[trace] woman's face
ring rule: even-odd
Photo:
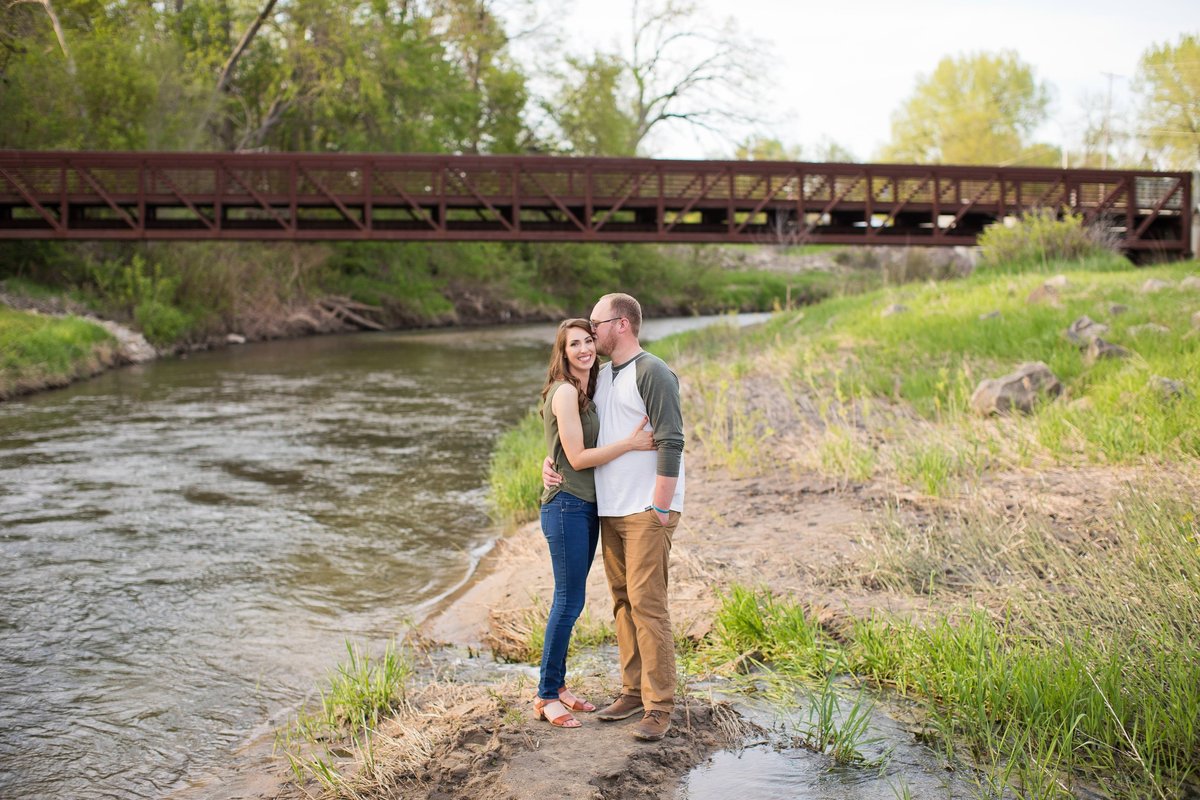
[[[596,358],[595,342],[591,333],[578,328],[573,327],[568,329],[566,336],[566,346],[565,351],[568,362],[573,371],[586,372],[590,369]]]

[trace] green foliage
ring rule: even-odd
[[[904,401],[925,418],[973,429],[967,401],[981,379],[1006,373],[1022,362],[1043,360],[1059,378],[1069,398],[1088,398],[1088,403],[1048,402],[1030,418],[1013,418],[1021,437],[1060,457],[1079,456],[1104,462],[1136,460],[1147,455],[1200,455],[1200,439],[1186,421],[1189,415],[1200,415],[1200,402],[1195,391],[1168,401],[1154,388],[1152,377],[1162,376],[1200,387],[1199,340],[1189,334],[1196,294],[1178,288],[1145,295],[1139,288],[1148,277],[1177,282],[1196,271],[1196,262],[1144,270],[1116,269],[1110,259],[1085,262],[1047,262],[1046,270],[1062,270],[1068,281],[1055,304],[1027,304],[1026,297],[1044,281],[1044,274],[992,274],[987,270],[959,282],[898,287],[854,297],[836,298],[806,309],[800,319],[784,315],[758,331],[742,331],[735,352],[758,348],[777,373],[822,393],[837,388],[847,399],[880,398]],[[1131,347],[1139,357],[1087,365],[1083,353],[1062,334],[1070,322],[1086,314],[1112,325],[1105,339]],[[976,454],[931,448],[907,472],[921,484],[942,490],[948,475],[969,474],[979,468]],[[1134,335],[1130,329],[1152,321],[1168,328],[1167,333]],[[892,302],[906,305],[911,311],[881,318],[881,310]],[[1129,312],[1113,317],[1107,310],[1112,303],[1128,306]],[[720,381],[729,371],[710,376],[710,381]],[[853,358],[836,357],[849,349]]]
[[[737,160],[768,161],[799,161],[802,157],[802,148],[797,145],[786,145],[778,139],[759,135],[753,135],[741,141],[735,148],[734,157]]]
[[[735,585],[721,599],[721,606],[714,620],[712,632],[704,650],[704,660],[711,664],[725,664],[748,658],[758,662],[771,664],[774,670],[801,679],[823,678],[831,674],[837,663],[837,646],[801,606],[778,599],[766,591],[754,591]]]
[[[541,470],[546,451],[543,421],[535,410],[531,410],[518,425],[502,434],[491,456],[488,475],[489,503],[494,518],[509,524],[516,524],[536,518],[542,489]]]
[[[178,308],[158,300],[150,299],[141,302],[134,308],[133,317],[146,339],[153,344],[160,347],[172,345],[183,339],[193,321]]]
[[[398,651],[394,642],[388,643],[381,657],[373,661],[369,654],[347,641],[348,661],[338,666],[330,678],[328,692],[321,692],[323,720],[330,731],[375,729],[380,719],[404,700],[407,682],[413,671],[413,664],[404,654]]]
[[[1200,167],[1200,34],[1180,34],[1177,44],[1162,43],[1150,47],[1142,54],[1134,84],[1142,98],[1144,106],[1141,122],[1146,140],[1161,153],[1170,169],[1194,170]]]
[[[0,68],[4,81],[0,97],[0,147],[104,149],[243,149],[263,147],[284,150],[421,152],[437,151],[516,152],[527,138],[523,117],[528,94],[523,73],[511,60],[503,24],[484,3],[470,2],[396,8],[368,0],[348,4],[326,0],[299,0],[277,7],[234,61],[229,60],[259,12],[261,3],[120,4],[68,1],[55,3],[64,33],[60,42],[42,5],[8,4],[0,14],[6,46]]]
[[[883,159],[905,162],[958,164],[1057,164],[1057,154],[1050,148],[1033,146],[1029,138],[1045,118],[1051,92],[1037,79],[1032,68],[1020,60],[1014,51],[995,52],[942,57],[932,74],[920,77],[913,93],[892,117],[892,140],[883,152]]]
[[[612,156],[635,155],[638,142],[636,121],[623,106],[622,81],[625,76],[625,66],[620,58],[597,53],[590,59],[568,57],[566,61],[568,72],[562,77],[556,98],[542,102],[543,109],[555,122],[563,138],[562,146],[577,155],[605,155]]]
[[[856,619],[839,643],[823,634],[798,604],[736,586],[724,596],[714,627],[696,656],[702,663],[725,664],[735,655],[751,653],[771,667],[755,684],[793,675],[775,693],[820,681],[810,698],[807,736],[813,744],[848,762],[859,759],[868,734],[866,710],[839,711],[831,676],[847,672],[916,699],[924,710],[932,739],[940,741],[952,763],[964,761],[978,769],[986,796],[1003,796],[1019,786],[1027,797],[1068,797],[1073,785],[1092,783],[1115,798],[1176,797],[1197,777],[1200,749],[1200,667],[1194,647],[1200,632],[1200,547],[1194,498],[1174,497],[1141,488],[1116,502],[1115,538],[1084,556],[1046,529],[1035,528],[1006,539],[994,535],[1004,521],[978,533],[979,551],[961,552],[960,534],[947,541],[937,563],[940,570],[956,571],[984,560],[988,569],[1013,577],[1054,575],[1053,584],[1023,583],[1006,613],[997,616],[977,609],[955,618],[918,623],[881,616]],[[995,583],[986,571],[959,589],[967,593]],[[915,528],[899,554],[922,546]]]
[[[1047,268],[1060,262],[1095,258],[1098,264],[1107,261],[1115,268],[1127,267],[1129,263],[1120,257],[1098,231],[1084,225],[1081,215],[1066,213],[1060,217],[1049,208],[1022,213],[1012,226],[999,221],[985,229],[979,239],[981,257],[980,268],[992,271],[1022,272]]]
[[[77,317],[54,317],[17,311],[0,306],[0,399],[22,391],[62,384],[73,378],[92,373],[115,348],[115,340],[104,328]]]
[[[165,275],[160,263],[148,268],[144,257],[138,252],[127,265],[111,261],[90,265],[93,302],[105,311],[115,316],[135,321],[147,339],[157,346],[168,346],[184,339],[194,321],[187,313],[177,306],[180,278],[176,275]]]

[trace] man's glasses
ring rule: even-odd
[[[600,325],[617,320],[621,319],[623,317],[619,316],[600,321],[593,320],[589,320],[593,333],[597,330]]]

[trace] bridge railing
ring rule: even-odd
[[[1191,254],[1192,185],[1190,173],[923,165],[696,161],[553,157],[351,154],[120,153],[0,151],[0,238],[117,239],[326,239],[658,241],[793,243],[971,244],[986,225],[1037,207],[1081,214],[1088,223],[1106,228],[1127,251]]]

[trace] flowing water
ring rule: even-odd
[[[70,388],[0,404],[0,797],[142,798],[162,795],[217,765],[283,709],[294,708],[345,655],[345,642],[389,639],[465,580],[496,535],[486,516],[484,479],[494,439],[533,404],[555,327],[540,325],[425,333],[368,334],[259,344],[117,370]],[[710,323],[712,318],[647,322],[645,339]]]

